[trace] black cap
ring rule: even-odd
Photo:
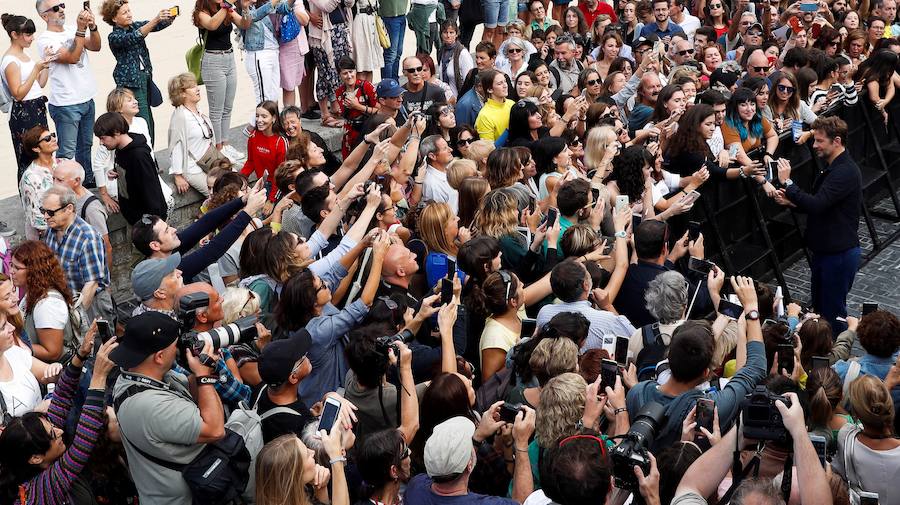
[[[292,334],[289,338],[274,341],[265,346],[258,360],[258,372],[262,381],[269,385],[278,385],[284,383],[287,379],[297,362],[307,355],[312,345],[311,334],[305,329],[300,329]]]
[[[646,36],[642,36],[633,43],[633,48],[636,49],[643,45],[648,45],[653,46],[659,39],[656,34],[651,33]]]
[[[119,366],[126,369],[132,368],[143,362],[147,357],[166,348],[178,340],[180,334],[179,323],[167,315],[154,311],[148,311],[132,318],[126,323],[124,337],[117,343],[119,344],[110,354],[110,358]]]

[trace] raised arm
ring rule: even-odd
[[[402,342],[397,343],[399,354],[399,371],[401,388],[398,394],[402,395],[400,418],[400,425],[398,428],[407,444],[411,444],[418,429],[419,425],[418,400],[412,369],[412,351]]]

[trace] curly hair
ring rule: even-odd
[[[582,416],[585,404],[585,393],[587,384],[582,376],[573,372],[567,372],[551,379],[542,389],[540,395],[540,407],[537,411],[537,416],[535,424],[535,438],[539,447],[546,449],[552,448],[560,438],[574,434],[576,430],[576,423]],[[570,343],[574,347],[570,340],[563,340]]]
[[[108,24],[115,27],[114,19],[118,14],[119,10],[125,5],[128,4],[128,0],[105,0],[101,6],[100,13],[103,20]]]
[[[241,191],[247,186],[247,182],[243,175],[237,172],[226,172],[218,177],[213,186],[213,191],[207,204],[207,212],[223,205],[238,197]]]
[[[482,198],[481,206],[474,216],[474,227],[480,234],[492,236],[499,238],[507,235],[511,235],[517,232],[518,212],[517,202],[509,193],[501,190],[492,190]]]
[[[532,374],[541,386],[546,384],[553,378],[561,374],[577,371],[578,353],[578,345],[570,338],[542,338],[533,349],[528,361]]]
[[[308,168],[309,156],[309,145],[311,139],[308,133],[304,131],[300,131],[290,142],[286,155],[285,161],[292,160],[299,161],[304,167]]]
[[[613,164],[612,177],[617,183],[620,194],[627,195],[632,202],[640,201],[645,188],[644,177],[644,166],[647,164],[644,146],[629,146],[622,151],[620,155],[613,159]]]
[[[703,154],[708,157],[711,154],[710,149],[703,136],[700,132],[700,127],[705,120],[715,114],[712,106],[701,103],[689,108],[681,118],[678,123],[678,128],[670,141],[666,149],[666,156],[672,158],[684,152]]]
[[[26,312],[32,312],[38,302],[47,296],[49,290],[54,289],[61,293],[68,305],[72,305],[72,294],[67,284],[64,272],[57,257],[47,245],[39,241],[30,240],[22,243],[13,250],[13,258],[22,263],[27,270],[25,292],[27,299]]]

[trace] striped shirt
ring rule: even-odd
[[[546,305],[540,309],[535,322],[539,328],[548,322],[556,315],[563,312],[576,312],[585,316],[590,324],[588,339],[597,339],[601,342],[604,335],[609,334],[629,338],[636,330],[625,316],[617,315],[611,312],[595,309],[588,300],[574,302]]]
[[[62,456],[38,475],[25,483],[25,503],[29,505],[50,505],[71,503],[70,491],[74,482],[84,468],[100,435],[105,428],[102,416],[104,408],[104,391],[90,389],[87,393],[73,441]],[[81,370],[70,364],[65,370],[58,383],[48,411],[48,418],[55,427],[64,428],[67,416],[73,405],[73,399],[78,388]],[[18,498],[14,504],[22,505]]]

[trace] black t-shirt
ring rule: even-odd
[[[226,51],[232,48],[231,35],[234,25],[229,22],[222,22],[216,30],[207,31],[205,30],[201,30],[201,38],[206,34],[206,42],[205,49],[213,51]]]
[[[261,417],[268,411],[277,407],[286,407],[297,413],[283,412],[275,413],[261,421],[264,442],[267,443],[282,435],[289,434],[296,434],[299,438],[307,424],[316,420],[311,413],[309,409],[300,399],[288,405],[277,405],[272,402],[266,391],[259,392],[263,386],[257,386],[253,391],[253,398],[259,397],[256,404],[257,412]]]

